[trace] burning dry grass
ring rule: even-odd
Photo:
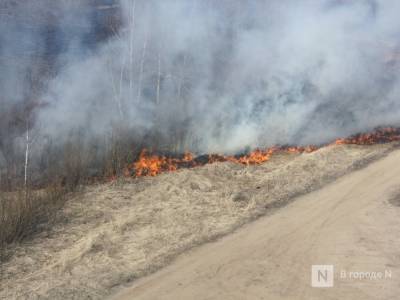
[[[137,177],[146,176],[155,176],[167,172],[175,171],[181,168],[190,168],[197,167],[216,162],[231,162],[246,165],[255,165],[264,163],[270,160],[273,155],[285,153],[297,154],[314,152],[324,146],[309,145],[305,147],[299,146],[276,146],[264,149],[257,149],[247,154],[233,156],[229,156],[214,154],[197,157],[190,153],[185,153],[181,158],[150,154],[146,149],[142,150],[137,161],[125,167],[124,174],[127,177],[133,176]],[[358,134],[345,138],[336,139],[332,144],[337,145],[371,145],[379,143],[384,143],[400,141],[400,128],[388,127],[378,128],[371,132]]]
[[[41,299],[102,298],[120,285],[134,280],[163,266],[180,253],[191,247],[217,238],[234,230],[244,223],[288,202],[296,196],[313,190],[351,170],[383,155],[393,148],[393,144],[367,146],[341,145],[327,147],[311,153],[295,154],[284,153],[273,156],[268,164],[256,166],[246,166],[229,162],[208,165],[194,169],[184,169],[178,172],[144,178],[87,188],[86,192],[70,200],[63,209],[57,224],[51,231],[42,233],[35,239],[8,250],[13,252],[13,256],[3,264],[2,279],[0,286],[0,298],[11,299]]]

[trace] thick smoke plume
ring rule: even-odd
[[[17,9],[22,19],[27,15],[44,14],[51,15],[59,31],[50,32],[44,28],[26,30],[20,21],[7,20],[1,14],[0,51],[5,68],[0,69],[2,97],[10,102],[21,101],[32,91],[32,83],[27,80],[32,61],[44,56],[46,61],[51,57],[52,67],[36,96],[43,105],[35,114],[35,130],[58,139],[66,138],[71,130],[83,129],[89,137],[106,135],[112,126],[123,125],[147,144],[181,151],[233,153],[248,148],[263,147],[278,144],[317,144],[383,125],[399,125],[400,110],[399,65],[400,2],[396,0],[304,0],[232,1],[192,0],[125,0],[119,2],[59,1],[57,5],[42,1],[28,1]],[[18,64],[11,63],[7,57],[15,57],[20,44],[32,54],[24,60],[18,55]],[[97,17],[113,11],[113,19]],[[107,27],[107,34],[102,38],[99,26]]]

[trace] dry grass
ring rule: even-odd
[[[0,194],[0,247],[2,248],[7,244],[19,241],[27,237],[40,230],[40,227],[50,223],[55,217],[56,213],[63,204],[65,192],[61,187],[51,186],[45,189],[35,191],[27,190],[23,190],[15,192],[4,192]],[[0,261],[5,259],[0,257]]]
[[[52,230],[43,232],[34,239],[19,246],[7,249],[14,254],[3,266],[3,277],[0,286],[0,298],[11,299],[102,299],[119,286],[156,270],[184,251],[194,246],[217,238],[234,230],[244,223],[285,204],[296,196],[318,188],[351,170],[359,167],[391,150],[394,145],[377,145],[373,146],[331,146],[310,154],[275,156],[269,163],[255,167],[247,167],[230,163],[221,163],[190,170],[185,170],[160,176],[87,188],[86,192],[68,201]]]

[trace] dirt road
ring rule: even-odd
[[[263,218],[218,241],[198,248],[183,255],[168,267],[146,278],[137,281],[135,285],[126,289],[113,297],[114,300],[137,299],[273,299],[399,299],[400,289],[400,151],[394,151],[386,157],[360,170],[347,175],[320,190],[301,197],[286,207],[269,216]],[[319,265],[334,265],[334,288],[311,288],[311,268],[312,264]],[[360,276],[370,276],[374,278],[360,280]]]

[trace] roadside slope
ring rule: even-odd
[[[170,266],[151,276],[138,281],[134,286],[115,296],[113,300],[137,299],[266,299],[396,299],[400,293],[400,198],[400,150],[395,152],[361,170],[354,172],[319,190],[301,197],[283,209],[270,216],[266,216],[217,242],[200,247],[182,256]],[[355,280],[335,278],[334,288],[319,289],[310,287],[311,264],[334,264],[336,277],[341,271],[354,272],[391,272],[392,277],[380,280]]]
[[[367,164],[393,151],[399,145],[393,144],[362,146],[351,145],[329,146],[312,153],[274,155],[271,160],[262,165],[248,167],[232,163],[218,163],[194,169],[185,169],[151,178],[143,178],[127,181],[119,181],[109,184],[87,187],[85,191],[70,199],[61,211],[55,226],[20,244],[6,249],[9,259],[0,265],[0,299],[101,299],[119,289],[121,285],[128,284],[169,264],[180,254],[198,245],[214,240],[231,232],[248,222],[268,213],[288,203],[295,197],[317,189],[343,175]],[[277,228],[276,239],[280,232]]]

